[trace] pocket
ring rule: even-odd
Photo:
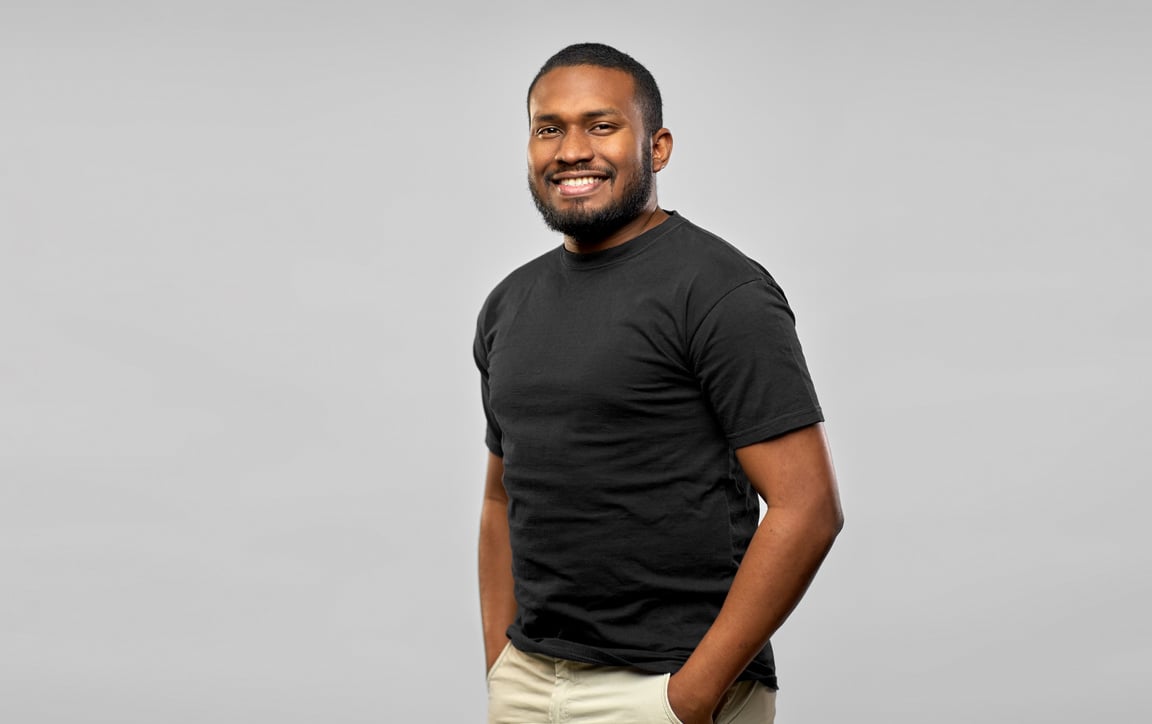
[[[722,704],[715,718],[716,724],[726,724],[735,720],[748,704],[755,689],[756,681],[743,681],[733,684],[727,691]]]
[[[490,682],[497,670],[502,664],[506,658],[511,647],[511,642],[509,641],[502,650],[493,664],[488,671],[485,679]]]
[[[668,697],[668,686],[671,674],[663,674],[660,688],[659,689],[661,693],[663,709],[668,720],[672,724],[684,724],[677,716],[670,705]]]
[[[730,690],[730,697],[714,720],[718,724],[739,724],[743,722],[759,724],[771,724],[775,719],[775,691],[756,681],[745,681],[736,683]]]

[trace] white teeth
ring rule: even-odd
[[[597,182],[600,179],[593,177],[582,177],[578,178],[572,178],[562,179],[559,183],[564,186],[578,186],[589,185]]]

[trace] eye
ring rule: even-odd
[[[606,123],[598,123],[591,127],[592,132],[603,133],[609,133],[616,129],[612,124]]]
[[[535,135],[538,137],[550,137],[555,135],[559,133],[559,129],[553,126],[546,126],[548,127],[543,127],[536,130]]]

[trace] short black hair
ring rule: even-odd
[[[565,47],[548,59],[535,76],[528,90],[529,98],[535,85],[543,75],[556,68],[586,65],[621,70],[629,74],[633,79],[636,99],[641,111],[646,133],[650,135],[663,127],[661,95],[655,80],[649,71],[641,64],[629,55],[610,46],[599,43],[579,43]]]

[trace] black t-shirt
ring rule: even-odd
[[[491,292],[479,315],[473,355],[480,370],[489,450],[503,457],[518,615],[507,634],[521,650],[592,663],[631,666],[655,672],[675,672],[693,651],[719,611],[759,519],[759,502],[732,451],[823,420],[784,294],[766,270],[726,242],[674,213],[665,222],[620,246],[589,254],[574,254],[559,246],[513,272]],[[777,685],[770,645],[760,653],[740,677]]]

